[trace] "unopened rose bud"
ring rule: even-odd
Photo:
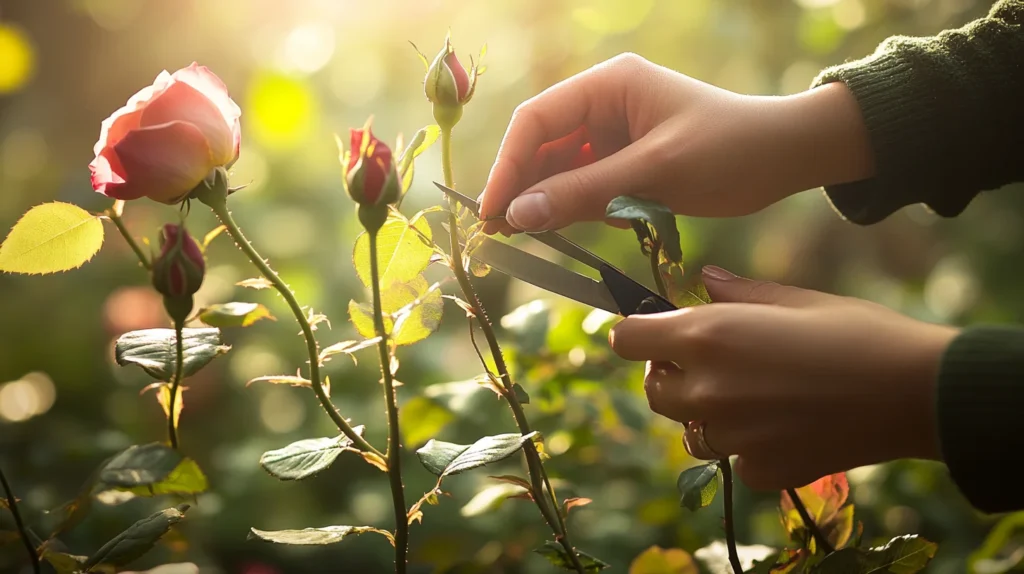
[[[348,194],[359,206],[359,215],[363,224],[368,230],[375,231],[382,225],[387,216],[387,206],[397,201],[400,195],[399,178],[391,149],[385,143],[374,136],[368,123],[363,129],[350,129],[350,145],[345,166],[345,187]]]
[[[473,95],[479,72],[475,62],[468,71],[460,62],[451,44],[450,37],[446,37],[445,44],[428,67],[424,83],[424,91],[427,98],[434,106],[434,116],[442,127],[452,127],[461,118],[462,106],[469,102]]]
[[[164,296],[165,308],[176,322],[183,322],[192,310],[194,293],[198,291],[202,284],[205,271],[204,257],[198,244],[180,224],[166,224],[162,229],[159,237],[160,253],[152,262],[152,283],[155,289]]]

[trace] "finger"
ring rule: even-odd
[[[515,228],[526,231],[539,231],[560,228],[578,221],[595,221],[604,219],[607,204],[614,198],[621,195],[632,195],[648,187],[656,174],[649,164],[655,142],[653,138],[645,137],[600,160],[576,169],[556,174],[528,188],[511,202],[507,215],[508,222]]]
[[[684,390],[687,384],[686,373],[671,363],[653,361],[648,363],[647,370],[644,381],[644,388],[650,410],[655,413],[684,424],[692,418],[692,414],[688,412],[683,403]]]
[[[722,425],[709,425],[703,421],[691,421],[686,426],[683,437],[684,446],[691,455],[700,460],[719,460],[727,458],[733,454],[732,450],[728,448],[728,443],[720,438],[715,432],[716,429],[722,429]]]
[[[609,344],[613,351],[623,359],[637,361],[660,361],[671,362],[679,359],[679,348],[675,341],[674,331],[677,329],[675,323],[687,320],[696,308],[692,307],[661,313],[629,316],[612,327],[609,332]]]
[[[555,84],[516,108],[502,141],[487,181],[481,208],[482,214],[489,216],[504,213],[512,200],[524,187],[523,171],[529,169],[529,163],[543,144],[556,140],[571,133],[584,124],[593,104],[594,94],[603,99],[614,98],[615,94],[607,91],[618,87],[616,83],[602,81],[604,67],[600,65]]]
[[[825,473],[820,473],[812,467],[783,453],[770,453],[755,455],[740,455],[735,461],[734,470],[738,478],[749,488],[762,491],[779,490],[790,488],[798,488],[812,482]]]
[[[770,304],[791,307],[805,307],[826,304],[834,300],[835,296],[818,291],[783,285],[774,282],[754,280],[740,277],[719,267],[713,266],[706,266],[701,270],[705,286],[711,299],[716,302],[728,302]]]

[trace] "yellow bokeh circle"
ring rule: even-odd
[[[27,35],[18,28],[5,24],[0,24],[0,94],[12,93],[24,87],[32,76],[35,63],[35,56],[33,47]]]

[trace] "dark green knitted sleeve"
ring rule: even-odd
[[[937,398],[938,429],[943,458],[955,483],[971,504],[983,512],[994,513],[1024,510],[1024,490],[1021,486],[1020,474],[1010,470],[1017,464],[1012,462],[1024,452],[1024,329],[1005,326],[976,326],[962,331],[945,351],[938,379]]]
[[[979,192],[996,189],[1012,182],[1024,180],[1024,0],[1003,0],[995,4],[986,17],[928,38],[892,37],[883,42],[872,56],[823,70],[811,85],[815,87],[829,82],[842,81],[850,88],[862,110],[876,161],[876,175],[873,179],[825,187],[825,192],[834,207],[846,219],[862,225],[876,223],[904,206],[922,203],[946,218],[960,214]]]

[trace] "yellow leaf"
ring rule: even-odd
[[[665,549],[656,545],[650,547],[635,558],[631,564],[628,573],[633,574],[698,574],[699,570],[690,554],[680,549]]]
[[[169,385],[165,384],[160,387],[157,397],[160,404],[166,416],[170,416],[170,406],[171,390]],[[174,407],[174,427],[178,429],[181,414],[183,407],[183,393],[185,388],[179,385],[177,389]]]
[[[400,411],[401,423],[400,427],[404,445],[408,448],[412,448],[422,445],[442,431],[448,424],[455,420],[455,416],[442,406],[427,397],[418,396],[411,399],[403,405]]]
[[[382,292],[381,301],[385,332],[389,335],[393,335],[392,342],[397,345],[409,345],[423,340],[438,328],[443,310],[443,300],[437,284],[430,286],[423,276],[418,276],[408,283],[394,284]],[[353,324],[359,334],[368,339],[376,336],[373,321],[373,308],[371,303],[358,303],[350,300],[348,310]]]
[[[48,274],[77,268],[92,258],[102,246],[104,233],[99,217],[69,203],[51,202],[33,207],[18,221],[0,247],[0,271],[27,274]]]
[[[396,212],[392,212],[382,228],[378,232],[377,239],[379,280],[381,288],[385,289],[393,283],[405,283],[413,280],[426,268],[433,253],[432,247],[423,241],[432,239],[431,229],[425,217],[416,217],[411,221]],[[364,285],[369,287],[371,274],[369,251],[369,236],[364,232],[357,237],[353,253],[353,261],[357,274]]]

